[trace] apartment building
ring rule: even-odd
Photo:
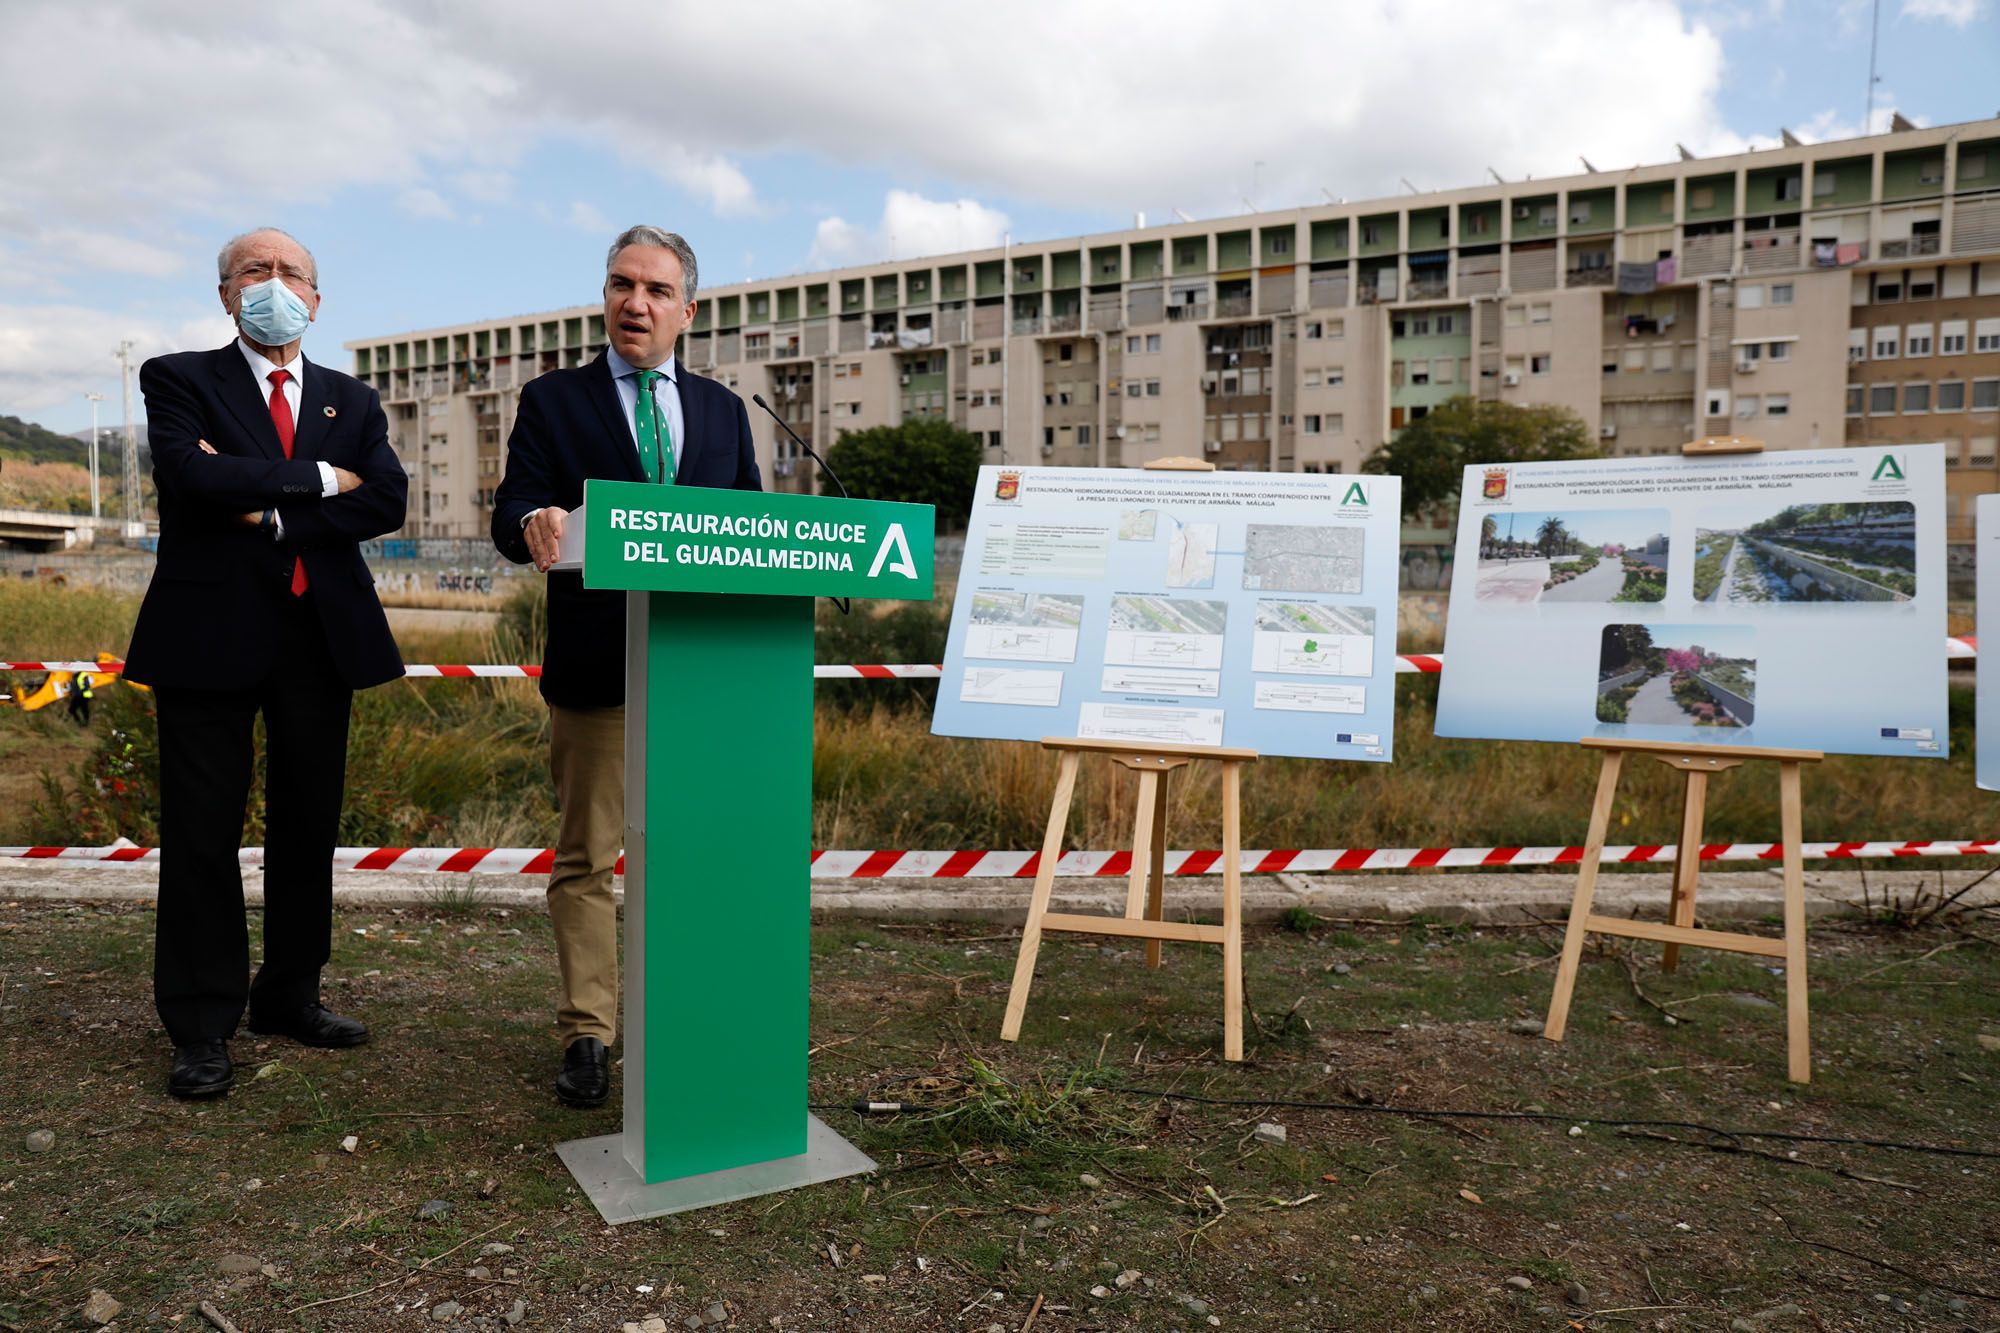
[[[1169,225],[705,289],[681,351],[685,363],[748,396],[761,391],[798,434],[823,449],[843,431],[938,415],[978,435],[992,463],[1127,467],[1169,455],[1202,455],[1223,468],[1350,472],[1393,433],[1455,396],[1572,408],[1612,454],[1661,454],[1704,434],[1755,434],[1774,448],[1941,441],[1948,449],[1953,540],[1970,539],[1971,498],[2000,482],[2000,118],[1811,146],[1795,143],[1741,155]],[[484,532],[521,383],[595,355],[605,334],[597,307],[585,307],[351,342],[355,372],[382,392],[395,446],[412,474],[411,535],[476,536]],[[773,488],[808,490],[813,466],[767,416],[751,410],[760,462]]]

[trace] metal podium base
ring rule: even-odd
[[[795,1156],[647,1184],[625,1160],[622,1133],[560,1143],[555,1150],[602,1217],[613,1225],[683,1212],[847,1177],[876,1169],[876,1163],[817,1118],[807,1114],[807,1151]]]

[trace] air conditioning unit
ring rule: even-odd
[[[1528,220],[1531,216],[1531,210],[1529,206],[1525,204],[1516,204],[1513,215],[1516,221],[1523,221]]]
[[[1736,363],[1735,369],[1738,374],[1750,374],[1756,371],[1759,363],[1751,360],[1741,360]]]
[[[911,382],[911,374],[905,373],[900,376],[900,384],[907,387]]]
[[[1600,429],[1600,438],[1609,439],[1616,438],[1618,431],[1616,424],[1603,424]]]
[[[1521,372],[1515,371],[1507,371],[1502,376],[1503,384],[1508,387],[1517,387],[1521,381]]]
[[[1044,457],[1051,456],[1055,453],[1055,445],[1046,443],[1041,446],[1041,452]]]
[[[1220,441],[1207,441],[1204,445],[1205,452],[1213,454],[1220,453],[1222,447]]]
[[[1127,427],[1121,424],[1114,427],[1113,432],[1114,437],[1121,440],[1127,437]]]

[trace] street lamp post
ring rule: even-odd
[[[92,419],[89,458],[91,497],[91,513],[94,520],[101,518],[99,464],[98,406],[105,398],[104,394],[87,391],[84,395],[91,404]]]

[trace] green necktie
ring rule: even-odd
[[[641,370],[636,372],[637,398],[635,406],[635,431],[642,469],[648,480],[673,484],[675,477],[671,431],[657,407],[652,385],[663,376],[656,370]]]

